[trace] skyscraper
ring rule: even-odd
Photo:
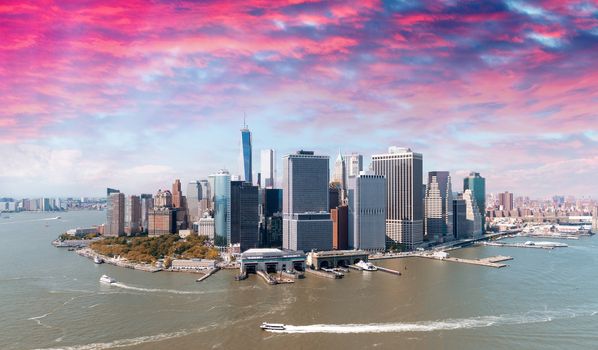
[[[338,158],[336,158],[331,182],[335,183],[340,184],[346,179],[346,166],[342,155],[340,151],[340,149],[337,157]]]
[[[201,216],[199,204],[203,197],[202,187],[199,181],[195,180],[188,183],[186,193],[187,208],[189,220],[190,223],[194,223],[198,221]]]
[[[475,172],[470,172],[469,176],[464,179],[463,192],[468,189],[472,191],[479,212],[482,219],[482,230],[484,230],[485,222],[485,209],[486,207],[485,202],[486,198],[485,187],[485,178],[481,177],[479,173]]]
[[[472,190],[468,189],[463,192],[462,198],[465,202],[466,210],[466,217],[468,228],[467,236],[470,238],[478,238],[483,234],[483,230],[482,217],[478,208],[476,199]]]
[[[363,169],[363,155],[354,152],[354,153],[344,155],[344,159],[346,164],[346,177],[354,177],[358,176]]]
[[[500,193],[499,194],[499,204],[500,210],[503,210],[507,212],[513,211],[514,205],[513,193],[508,192]]]
[[[244,122],[244,126],[241,130],[241,150],[240,158],[241,168],[240,166],[241,174],[241,180],[247,182],[252,183],[252,142],[251,133],[246,124]]]
[[[259,223],[258,206],[259,204],[258,187],[248,182],[240,181],[231,181],[231,244],[240,243],[241,252],[251,248],[257,248],[259,244]]]
[[[283,247],[287,249],[308,251],[313,249],[328,250],[332,248],[332,223],[328,209],[329,157],[316,155],[309,151],[299,151],[295,154],[288,155],[283,158]]]
[[[230,173],[226,170],[221,170],[216,174],[209,175],[210,187],[213,193],[214,225],[214,245],[224,247],[231,243],[231,178]]]
[[[125,215],[125,197],[123,193],[118,192],[118,190],[112,190],[109,195],[107,199],[107,220],[105,228],[104,235],[108,237],[114,237],[123,236],[125,233],[124,227]]]
[[[451,178],[448,171],[433,171],[428,173],[428,183],[426,187],[425,206],[425,232],[429,241],[433,241],[441,243],[454,239],[453,228],[453,204]]]
[[[390,147],[387,154],[372,155],[372,168],[376,175],[384,175],[387,180],[387,205],[386,238],[387,246],[402,245],[408,249],[415,249],[423,240],[423,200],[422,196],[423,160],[422,154],[413,152],[410,148]]]
[[[453,234],[456,239],[461,239],[470,238],[470,229],[467,220],[467,207],[465,201],[460,194],[457,198],[453,199]]]
[[[275,154],[274,150],[270,149],[261,150],[261,181],[260,186],[263,188],[275,188]]]
[[[139,233],[141,229],[142,224],[141,219],[141,202],[139,196],[132,195],[126,198],[125,213],[125,232],[129,235],[133,235]]]
[[[154,206],[153,196],[150,194],[141,194],[140,198],[141,206],[141,222],[144,233],[148,231],[149,219],[149,213],[150,211]]]
[[[183,198],[181,187],[181,183],[179,179],[176,179],[173,184],[172,187],[172,199],[173,207],[176,208],[181,208],[182,206],[182,196]]]
[[[207,180],[200,180],[201,192],[202,197],[200,201],[199,206],[200,217],[202,217],[205,212],[212,208],[212,192],[209,181]]]
[[[363,172],[357,176],[349,178],[348,197],[349,219],[349,224],[348,245],[350,249],[356,249],[382,251],[385,249],[386,239],[386,226],[387,184],[384,175],[375,175],[372,173]]]

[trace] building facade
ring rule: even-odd
[[[337,250],[344,250],[348,249],[349,232],[348,221],[348,205],[340,205],[335,208],[331,209],[330,214],[331,219],[333,224],[332,229],[332,249]]]
[[[261,155],[260,159],[261,163],[261,182],[260,184],[261,188],[269,188],[267,189],[275,188],[275,171],[276,167],[275,158],[275,153],[273,149],[265,149],[261,151]]]
[[[125,233],[128,235],[134,235],[140,233],[142,228],[142,223],[141,202],[139,196],[132,195],[126,198],[125,213]]]
[[[477,206],[477,201],[473,192],[468,189],[463,192],[463,200],[465,201],[466,209],[466,217],[468,228],[467,234],[468,238],[478,238],[482,236],[483,232],[482,215],[481,217],[480,212]]]
[[[463,192],[467,190],[471,190],[479,212],[482,219],[482,228],[484,231],[486,205],[485,203],[486,199],[485,182],[485,178],[481,177],[480,173],[474,172],[470,172],[469,176],[464,179]]]
[[[501,193],[500,192],[498,196],[499,204],[499,210],[502,210],[507,212],[511,212],[514,208],[514,202],[513,193],[508,192]]]
[[[154,208],[154,203],[153,196],[150,194],[141,194],[140,198],[141,208],[141,220],[143,233],[148,231],[149,221],[149,211]]]
[[[425,234],[428,240],[435,242],[442,243],[450,241],[454,239],[453,227],[453,200],[451,178],[448,171],[434,171],[428,173],[428,182],[426,187],[425,204]]]
[[[386,244],[386,222],[387,214],[386,210],[387,200],[387,182],[385,176],[371,173],[362,172],[359,176],[349,178],[348,195],[348,220],[349,224],[348,241],[348,248],[372,251],[384,251]]]
[[[198,220],[198,224],[197,231],[199,236],[207,236],[209,239],[214,240],[214,235],[215,229],[214,218],[210,217],[203,217]]]
[[[419,153],[415,153],[408,148],[390,147],[387,154],[372,155],[372,168],[375,174],[385,176],[387,183],[387,196],[386,243],[387,247],[400,245],[407,249],[412,250],[423,242],[423,221],[424,217],[422,189],[423,173],[423,156]]]
[[[359,175],[363,169],[363,155],[357,153],[345,154],[344,158],[346,166],[346,177],[355,177]]]
[[[111,237],[116,237],[125,235],[125,197],[123,193],[112,191],[107,199],[107,220],[104,233],[104,236]]]
[[[313,249],[328,250],[332,248],[332,221],[330,220],[328,196],[329,180],[329,156],[314,155],[314,152],[300,151],[295,154],[288,155],[283,158],[283,247],[287,249],[308,251]]]
[[[187,212],[189,222],[193,223],[197,222],[202,215],[200,212],[199,204],[203,197],[202,187],[199,181],[195,180],[187,184],[186,194]]]
[[[225,170],[221,170],[216,174],[209,175],[210,186],[213,194],[214,226],[215,230],[214,237],[214,245],[222,247],[228,246],[231,242],[231,177],[229,172]]]
[[[258,212],[259,200],[259,195],[258,186],[255,186],[248,182],[240,181],[231,181],[231,244],[240,243],[240,250],[244,251],[251,248],[257,248],[259,245],[259,216]]]
[[[240,156],[241,170],[241,180],[246,182],[253,183],[252,172],[252,140],[251,133],[246,124],[244,126],[241,130],[241,152]]]
[[[457,239],[463,239],[470,238],[471,233],[467,219],[467,207],[465,201],[460,195],[460,197],[453,199],[453,236]]]

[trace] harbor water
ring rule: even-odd
[[[598,349],[598,239],[594,237],[566,241],[569,247],[550,250],[481,246],[452,251],[451,256],[474,259],[498,255],[512,256],[509,266],[501,269],[428,259],[414,258],[375,261],[377,265],[400,271],[402,276],[381,272],[349,271],[343,279],[335,280],[309,275],[293,284],[270,286],[254,274],[244,281],[234,281],[235,271],[221,271],[200,283],[194,282],[198,275],[187,273],[150,273],[117,267],[106,264],[98,265],[66,249],[53,247],[49,242],[67,229],[101,224],[105,219],[105,212],[81,211],[56,214],[50,213],[18,213],[0,221],[0,255],[2,264],[0,272],[0,349],[106,349],[115,348],[138,349],[398,349]],[[262,321],[289,325],[283,331],[269,332],[258,329]],[[104,273],[119,282],[112,285],[99,284],[99,279]],[[532,240],[525,238],[506,240],[510,242]]]

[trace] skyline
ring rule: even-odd
[[[183,183],[207,177],[224,167],[237,176],[240,133],[244,112],[252,135],[254,171],[260,163],[259,150],[271,148],[276,151],[277,174],[281,174],[282,156],[304,149],[335,158],[340,147],[343,153],[358,152],[365,156],[364,169],[369,166],[371,154],[385,153],[389,146],[409,147],[424,156],[424,172],[449,170],[457,192],[460,180],[473,170],[487,179],[488,192],[508,192],[542,198],[558,194],[598,197],[593,175],[598,172],[598,69],[591,54],[598,49],[598,4],[587,1],[560,2],[489,1],[483,4],[440,2],[365,2],[350,3],[298,2],[288,5],[253,2],[237,4],[179,2],[175,4],[109,3],[81,5],[49,2],[33,6],[9,2],[0,7],[4,43],[0,47],[0,102],[4,107],[0,112],[0,196],[102,195],[107,187],[116,187],[127,193],[152,193],[180,177]]]

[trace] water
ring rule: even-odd
[[[424,259],[405,259],[384,261],[377,264],[402,271],[404,276],[399,277],[381,272],[349,272],[343,280],[322,279],[310,275],[292,285],[269,286],[255,276],[240,282],[233,281],[233,272],[221,271],[199,284],[194,282],[196,275],[185,273],[149,273],[120,268],[105,264],[98,265],[67,250],[54,248],[49,242],[65,229],[103,223],[105,212],[61,212],[62,220],[51,220],[54,214],[32,213],[11,214],[11,219],[0,219],[0,349],[58,348],[63,349],[107,349],[112,348],[143,349],[307,349],[312,348],[375,349],[484,349],[579,349],[598,348],[598,280],[595,275],[598,264],[598,241],[596,237],[567,242],[571,247],[552,250],[490,247],[468,248],[453,252],[454,256],[473,258],[507,254],[515,258],[507,268],[497,269]],[[263,332],[258,327],[263,321],[289,324],[284,332]],[[98,280],[103,273],[115,278],[120,282],[112,286],[101,285]]]

